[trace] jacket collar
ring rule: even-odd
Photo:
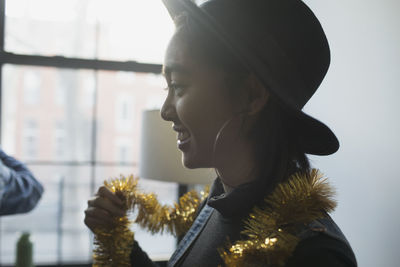
[[[207,204],[218,211],[225,217],[241,217],[246,216],[253,206],[262,201],[266,193],[266,182],[262,179],[258,179],[254,181],[238,186],[228,193],[225,192],[220,178],[218,176],[215,180],[211,187],[209,196]]]

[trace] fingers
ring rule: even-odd
[[[98,190],[97,194],[96,195],[93,199],[88,201],[88,205],[91,206],[106,210],[110,213],[110,215],[118,216],[122,216],[126,213],[125,212],[123,208],[123,203],[121,199],[112,192],[106,187],[105,186],[101,186]]]
[[[105,186],[101,186],[98,191],[97,195],[104,198],[108,199],[116,205],[122,207],[123,205],[123,204],[122,200],[118,197],[106,187]]]
[[[97,228],[104,228],[108,229],[112,228],[112,227],[114,223],[112,218],[109,213],[104,210],[98,208],[92,207],[90,207],[85,210],[85,216],[84,223],[93,231]]]
[[[97,228],[102,228],[111,229],[114,225],[114,217],[119,217],[124,216],[126,212],[123,208],[123,202],[112,192],[104,186],[99,188],[99,189],[95,197],[89,200],[88,201],[88,207],[85,211],[85,216],[84,223],[93,231]]]
[[[93,232],[95,232],[95,230],[100,228],[101,229],[112,229],[113,225],[112,224],[108,224],[106,223],[102,220],[97,219],[89,217],[85,217],[84,222],[89,229]]]
[[[104,210],[92,207],[90,207],[85,210],[85,214],[87,218],[91,218],[97,220],[101,220],[105,222],[106,223],[112,223],[113,221],[113,220],[109,213]]]
[[[116,205],[108,199],[101,197],[96,197],[88,201],[88,206],[90,207],[94,207],[104,211],[108,212],[108,216],[124,216],[125,214],[125,212],[120,206]]]

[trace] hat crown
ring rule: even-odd
[[[246,57],[250,60],[250,70],[255,73],[266,86],[284,103],[295,109],[301,109],[316,91],[325,76],[330,64],[330,51],[328,42],[319,21],[311,10],[301,0],[210,0],[200,5],[201,9],[219,24],[235,44],[242,47],[247,53]]]

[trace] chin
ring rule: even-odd
[[[182,163],[185,168],[192,169],[200,168],[196,162],[186,159],[183,155],[182,162]]]
[[[207,163],[203,161],[195,158],[195,157],[186,156],[184,153],[182,156],[182,162],[183,166],[189,169],[204,168],[208,168],[210,167],[209,164],[205,164]]]

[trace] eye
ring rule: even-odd
[[[173,92],[178,96],[182,96],[184,94],[185,90],[188,87],[185,85],[176,83],[172,83],[169,85],[169,89],[174,91]]]

